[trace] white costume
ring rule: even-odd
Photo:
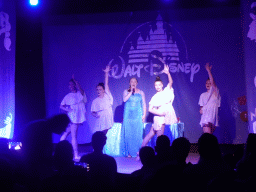
[[[219,96],[219,91],[216,87],[216,91],[215,92],[212,86],[211,87],[209,91],[210,92],[205,92],[200,95],[199,104],[202,108],[202,112],[200,124],[202,128],[204,124],[208,124],[209,122],[215,125],[216,126],[218,126],[218,108],[220,107],[221,99],[220,94]]]
[[[169,83],[166,88],[163,91],[159,92],[158,92],[154,95],[149,103],[151,106],[152,104],[154,108],[158,109],[159,112],[164,112],[165,114],[165,116],[159,116],[155,115],[154,117],[154,121],[153,126],[154,130],[161,130],[161,128],[163,124],[170,125],[177,123],[177,118],[174,109],[172,105],[174,98],[174,89],[172,88],[170,88]]]
[[[112,108],[113,102],[113,98],[110,92],[109,91],[105,91],[104,96],[103,98],[98,97],[92,101],[91,112],[97,112],[97,113],[99,116],[96,120],[94,131],[102,131],[111,128],[113,125],[113,113]]]
[[[84,123],[82,122],[86,121],[85,112],[86,114],[85,102],[86,104],[87,100],[85,93],[83,96],[80,92],[81,91],[78,91],[75,93],[72,92],[67,94],[62,101],[61,104],[62,105],[71,109],[73,110],[70,112],[68,112],[68,115],[72,123]]]

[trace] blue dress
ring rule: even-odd
[[[137,93],[133,94],[135,95],[131,95],[129,99],[125,102],[124,111],[124,116],[122,128],[122,152],[124,156],[132,155],[130,156],[135,157],[137,156],[137,152],[139,152],[143,139],[143,124],[142,120],[143,110],[143,99],[141,94]]]

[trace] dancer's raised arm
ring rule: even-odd
[[[163,59],[163,58],[155,56],[157,55],[152,55],[151,53],[152,57],[156,58],[164,64],[164,68],[162,72],[168,75],[169,87],[172,88],[173,80],[170,74],[168,65],[167,65]]]
[[[173,80],[170,74],[168,65],[164,64],[164,68],[163,73],[167,74],[169,83],[168,83],[170,90],[172,88]]]
[[[81,86],[77,80],[75,80],[74,75],[73,73],[72,78],[75,83],[77,88],[80,92],[83,96],[85,93]]]
[[[109,79],[109,75],[108,74],[110,70],[111,70],[109,65],[108,64],[104,70],[103,70],[105,73],[105,90],[106,92],[110,92],[109,86],[108,83]]]
[[[214,80],[212,73],[211,74],[212,65],[211,65],[208,63],[207,62],[205,66],[207,73],[208,71],[208,74],[211,84],[212,85],[215,90],[217,87]]]

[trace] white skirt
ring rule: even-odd
[[[108,129],[112,127],[114,122],[113,119],[113,113],[112,108],[108,108],[98,112],[99,118],[96,118],[95,127],[94,129],[95,133],[97,131],[102,131]]]
[[[167,125],[171,125],[177,123],[177,119],[176,114],[173,107],[171,103],[167,103],[169,104],[166,104],[162,106],[159,109],[158,108],[159,112],[164,112],[165,114],[165,116],[154,116],[154,121],[153,126],[154,130],[161,130],[161,128],[163,124]]]
[[[209,105],[205,105],[202,109],[203,112],[201,116],[201,119],[200,124],[202,128],[204,125],[209,123],[209,122],[215,125],[215,126],[219,126],[218,121],[218,105],[217,105],[213,103],[214,104]]]
[[[85,104],[83,102],[73,105],[71,105],[70,108],[74,111],[68,112],[68,116],[69,116],[71,122],[74,123],[84,123],[82,122],[86,121],[86,115],[85,117],[86,111]]]

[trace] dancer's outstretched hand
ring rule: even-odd
[[[110,73],[109,72],[111,69],[109,65],[107,65],[105,69],[102,70],[106,73]]]
[[[206,63],[205,67],[207,71],[211,71],[212,67],[213,66],[208,63],[210,62]]]
[[[165,64],[164,65],[163,73],[164,73],[168,75],[169,73],[169,66]]]

